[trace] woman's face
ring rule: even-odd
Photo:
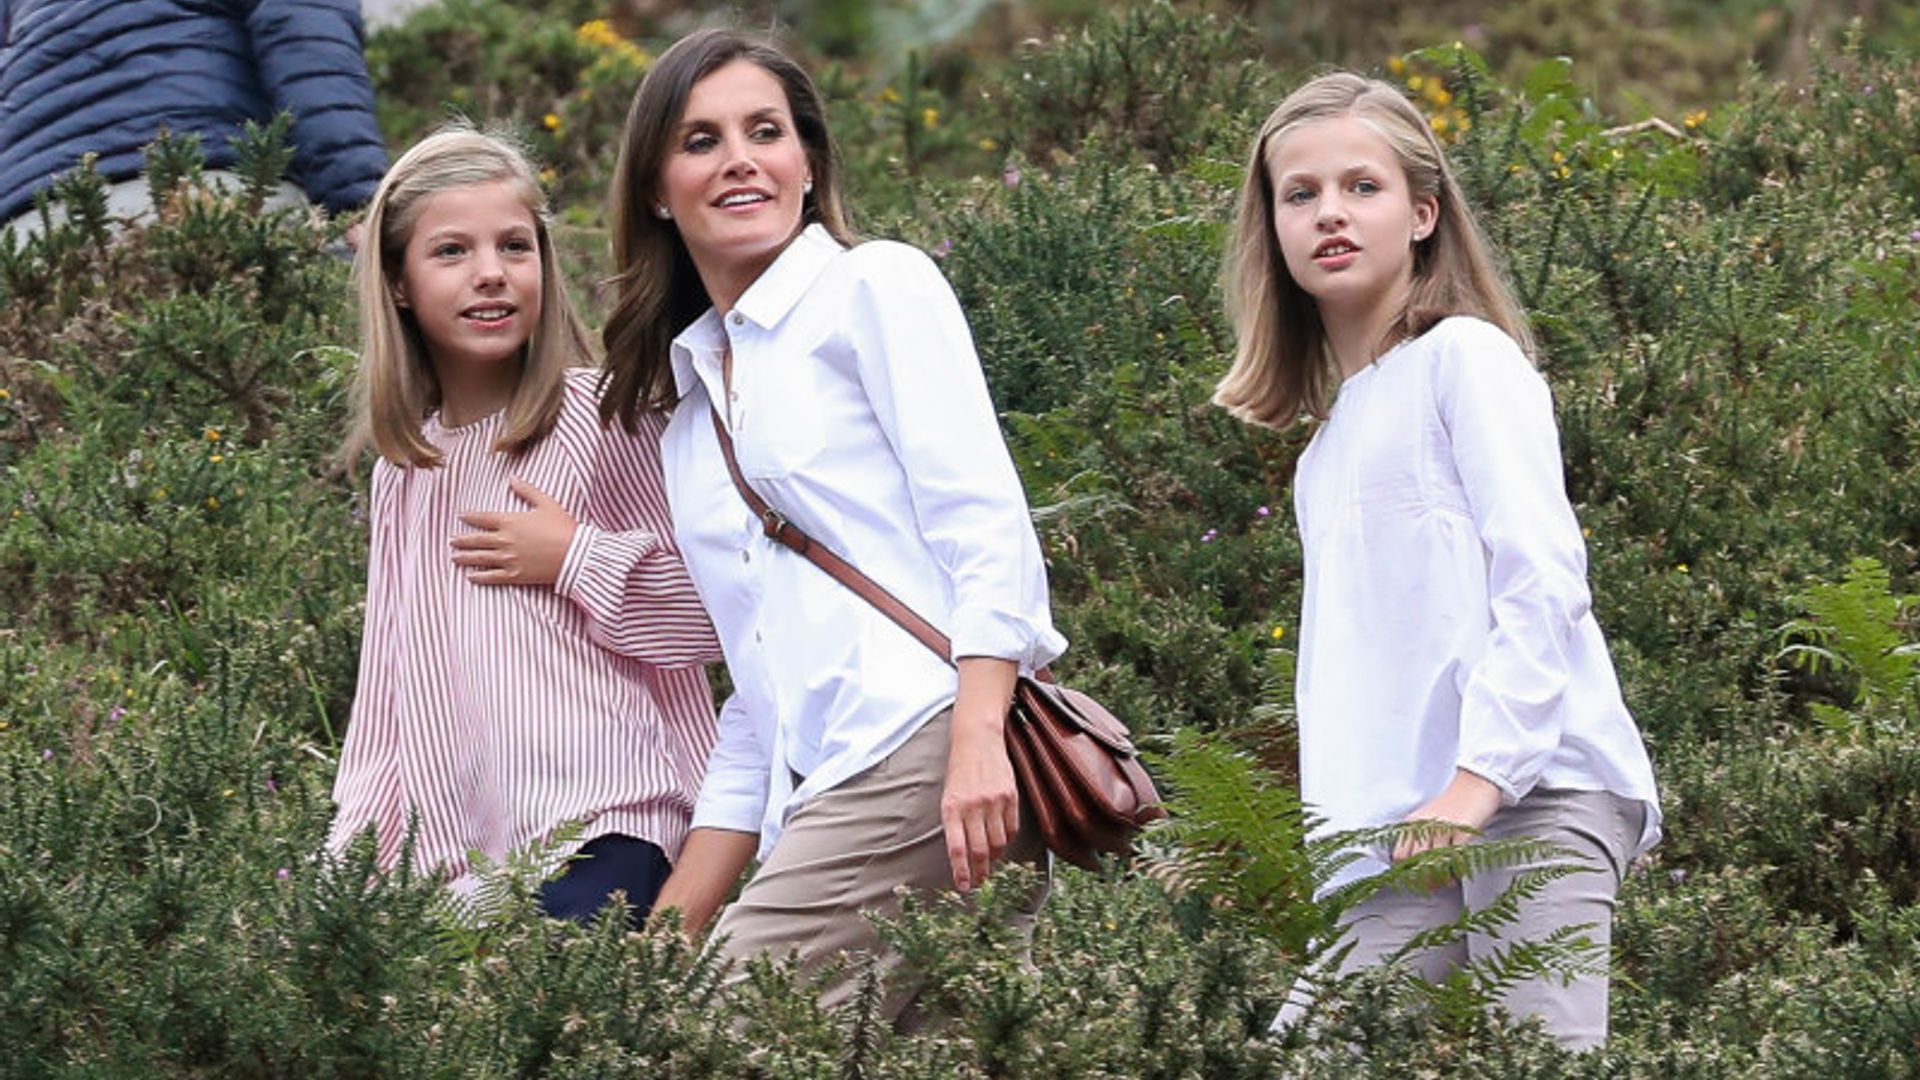
[[[773,261],[800,230],[805,196],[812,179],[806,147],[797,131],[784,87],[772,74],[751,61],[735,59],[694,83],[670,141],[659,182],[660,204],[669,213],[715,305],[725,310]]]

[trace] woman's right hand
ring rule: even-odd
[[[984,881],[1019,831],[1018,791],[1005,743],[1004,724],[1018,671],[1013,662],[985,657],[966,657],[959,660],[960,684],[953,710],[949,756],[941,807],[942,820],[955,888],[963,894]]]

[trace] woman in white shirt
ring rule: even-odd
[[[1306,562],[1297,685],[1303,797],[1331,832],[1423,819],[1465,826],[1491,837],[1530,836],[1570,848],[1589,871],[1565,875],[1523,905],[1513,927],[1409,958],[1422,975],[1437,981],[1462,963],[1578,925],[1604,950],[1617,889],[1627,864],[1660,836],[1654,775],[1590,608],[1583,537],[1567,500],[1551,399],[1532,363],[1527,322],[1496,269],[1432,131],[1393,86],[1338,72],[1309,82],[1284,101],[1264,125],[1250,159],[1229,260],[1227,289],[1239,352],[1215,399],[1245,420],[1279,429],[1309,415],[1323,421],[1296,467],[1295,502]],[[1416,935],[1498,898],[1521,868],[1506,867],[1420,894],[1381,892],[1347,912],[1347,970],[1389,959]],[[1564,1043],[1588,1047],[1606,1038],[1608,981],[1605,966],[1566,984],[1547,976],[1514,986],[1503,998],[1515,1014],[1538,1015]],[[1366,876],[1425,847],[1470,841],[1471,833],[1437,831],[1351,863],[1329,889]]]
[[[1000,433],[969,331],[949,286],[924,253],[890,242],[855,244],[844,222],[837,167],[818,94],[805,73],[770,45],[714,29],[678,41],[648,71],[629,114],[611,202],[619,298],[606,327],[609,415],[672,408],[662,447],[675,529],[689,569],[720,634],[734,686],[684,853],[657,903],[702,930],[751,857],[762,864],[717,925],[730,957],[797,951],[810,969],[847,950],[880,951],[864,910],[893,908],[897,888],[971,890],[1000,858],[1038,859],[1042,848],[1021,816],[1001,730],[1016,675],[1048,664],[1066,645],[1050,624],[1043,562],[1023,493]],[[953,637],[956,670],[824,572],[772,541],[729,480],[713,423],[716,414],[730,432],[745,479],[770,505]],[[857,983],[857,968],[822,993],[829,1005],[845,998]],[[912,994],[894,986],[886,1007],[896,1014]]]

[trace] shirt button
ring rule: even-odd
[[[757,644],[762,643],[762,636],[760,631],[756,630],[754,633],[754,638]]]
[[[736,326],[744,325],[744,316],[738,312],[734,312],[731,316],[731,322]]]
[[[750,551],[744,548],[741,552],[741,557],[744,564],[750,562]]]

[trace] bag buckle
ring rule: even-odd
[[[796,534],[801,538],[796,541],[784,539],[782,534],[791,524],[788,519],[775,508],[769,507],[761,514],[764,534],[769,538],[799,552],[804,552],[808,546],[808,539],[796,529]]]

